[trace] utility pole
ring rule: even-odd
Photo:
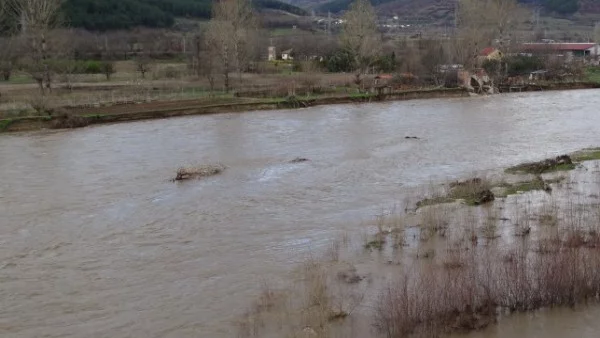
[[[533,14],[534,16],[533,20],[535,24],[535,30],[537,31],[539,27],[539,23],[541,7],[537,6],[536,7]]]
[[[327,28],[327,34],[330,35],[331,33],[331,13],[332,12],[328,11],[328,15]]]
[[[455,32],[458,28],[459,12],[459,6],[460,0],[456,0],[455,4],[454,15],[454,24]]]

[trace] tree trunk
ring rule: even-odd
[[[224,80],[225,92],[228,93],[229,93],[230,89],[229,76],[229,72],[227,71],[225,71],[223,75],[224,75]]]
[[[201,43],[200,38],[198,35],[195,39],[195,60],[196,64],[195,66],[196,74],[199,78],[201,75],[201,65],[200,67],[201,57],[200,53],[201,49]],[[211,91],[212,89],[212,84],[211,86]]]
[[[43,77],[38,77],[40,78],[36,78],[36,82],[37,82],[40,89],[41,94],[45,96],[44,83]]]

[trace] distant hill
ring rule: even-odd
[[[545,9],[547,13],[555,13],[563,15],[567,15],[575,13],[580,9],[587,11],[591,10],[600,13],[600,0],[519,0],[519,2],[535,6],[540,6]],[[424,9],[446,8],[453,7],[457,0],[370,0],[375,7],[394,8],[403,9],[421,13]],[[333,0],[323,3],[322,0],[287,0],[300,6],[312,7],[311,4],[316,4],[316,11],[324,13],[328,12],[337,13],[346,10],[353,0]]]
[[[210,19],[212,0],[67,0],[63,7],[64,18],[70,27],[81,27],[91,30],[103,30],[126,29],[139,26],[162,28],[173,26],[176,17],[197,18]],[[276,0],[251,0],[257,10],[266,9],[276,9],[299,15],[308,15],[305,10],[293,5]]]

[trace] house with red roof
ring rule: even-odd
[[[503,54],[501,51],[494,47],[487,47],[480,51],[477,58],[478,64],[481,65],[486,61],[495,60],[501,60],[503,56]]]

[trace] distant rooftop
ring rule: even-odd
[[[522,45],[525,50],[534,51],[554,50],[559,51],[583,51],[592,48],[598,44],[592,43],[524,43]]]
[[[480,56],[486,56],[486,57],[490,55],[491,54],[496,51],[496,48],[492,47],[487,47],[480,52]]]

